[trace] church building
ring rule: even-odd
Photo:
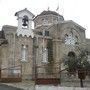
[[[7,78],[9,78],[9,80],[15,80],[21,81],[24,79],[27,80],[33,80],[37,77],[39,78],[44,77],[46,78],[50,76],[51,77],[55,77],[59,78],[60,76],[59,74],[60,70],[63,70],[63,57],[66,55],[72,54],[76,55],[80,52],[80,48],[86,49],[88,52],[88,59],[90,62],[90,39],[87,39],[85,33],[85,28],[83,27],[71,20],[64,20],[64,17],[58,13],[57,12],[48,10],[46,11],[41,12],[40,14],[36,16],[28,10],[26,8],[22,10],[15,13],[16,18],[17,16],[18,25],[16,26],[5,25],[3,26],[1,31],[0,32],[0,80],[3,81],[8,80]],[[34,23],[34,29],[32,29],[32,23]],[[15,79],[16,80],[12,79],[15,78]],[[50,74],[51,72],[51,76]]]

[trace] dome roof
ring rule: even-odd
[[[54,11],[51,11],[47,10],[49,11],[44,11],[39,15],[47,15],[51,14],[56,15],[60,15],[58,13]]]
[[[57,12],[48,10],[49,11],[44,11],[42,12],[34,18],[34,19],[38,17],[39,16],[48,15],[52,14],[53,15],[59,16],[63,18],[63,16],[58,13]]]

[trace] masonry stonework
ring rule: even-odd
[[[62,60],[64,56],[69,54],[69,52],[74,52],[76,56],[77,55],[79,54],[80,48],[87,49],[88,52],[90,52],[90,40],[88,39],[86,39],[85,32],[85,28],[84,28],[71,20],[65,21],[62,15],[60,15],[57,13],[53,11],[44,11],[40,14],[35,17],[34,16],[31,12],[26,9],[19,11],[14,15],[18,17],[18,25],[17,27],[13,26],[5,25],[2,27],[2,31],[0,31],[0,59],[1,77],[3,76],[7,77],[14,74],[16,75],[21,73],[22,79],[33,79],[33,76],[35,79],[35,71],[37,67],[38,69],[37,71],[40,73],[47,73],[47,72],[46,68],[50,69],[51,67],[47,67],[50,65],[54,65],[52,67],[52,73],[57,73],[64,68],[63,66],[63,62]],[[49,50],[48,45],[51,45],[47,43],[49,39],[51,43],[52,50]],[[32,21],[34,21],[34,29],[31,29]],[[16,67],[20,67],[19,68],[17,71]],[[23,62],[22,58],[23,56],[24,60]],[[50,55],[51,54],[53,55]],[[58,69],[55,69],[56,68]]]

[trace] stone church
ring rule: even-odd
[[[89,54],[90,50],[90,39],[87,39],[85,35],[85,28],[83,27],[71,20],[64,20],[64,17],[58,13],[57,12],[48,10],[46,11],[41,12],[40,14],[36,16],[28,10],[26,8],[22,10],[15,13],[15,15],[17,18],[18,23],[17,27],[15,26],[4,25],[2,28],[2,30],[0,32],[0,79],[4,78],[15,77],[20,77],[23,79],[31,79],[35,78],[35,74],[39,73],[40,74],[44,73],[43,77],[45,73],[50,73],[50,72],[57,73],[61,70],[63,69],[62,58],[70,53],[77,55],[79,54],[80,48],[87,49],[88,51],[88,61],[90,56]],[[34,23],[34,29],[32,29],[32,23]],[[40,76],[41,78],[42,76],[42,75]]]

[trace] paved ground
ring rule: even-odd
[[[22,89],[21,89],[14,87],[2,84],[0,84],[0,90],[24,90]]]
[[[53,85],[51,86],[51,85],[35,85],[35,82],[34,81],[32,81],[31,80],[29,81],[28,79],[27,81],[23,81],[18,83],[3,83],[4,85],[0,85],[0,90],[90,90],[90,87],[89,86],[90,86],[89,82],[88,84],[87,83],[85,84],[85,82],[84,82],[84,85],[86,88],[82,89],[80,87],[70,87],[70,88],[67,85],[68,85],[68,83],[66,83],[66,85],[67,87],[64,86],[65,85],[65,82],[64,85],[61,86],[60,84],[59,86],[53,86]],[[80,83],[75,82],[78,84],[78,86],[80,86]],[[86,84],[88,87],[85,86]],[[71,84],[71,86],[73,85]],[[69,83],[70,86],[70,83]],[[21,88],[21,89],[18,89]],[[7,86],[7,85],[9,85]],[[72,82],[73,83],[73,82]],[[75,83],[74,83],[75,84]]]
[[[13,86],[11,87],[21,88],[21,90],[35,90],[35,85],[34,81],[30,81],[32,80],[28,81],[24,81],[16,83],[3,83],[4,85]],[[11,89],[12,90],[20,90],[18,89]],[[0,90],[4,90],[4,89],[0,89]],[[5,90],[9,90],[9,89],[5,89]]]

